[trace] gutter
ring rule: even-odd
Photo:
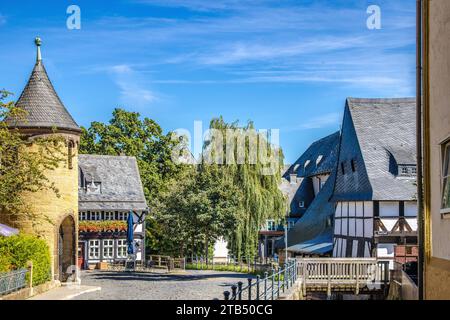
[[[422,76],[423,68],[422,63],[423,47],[424,47],[422,38],[423,32],[423,8],[424,4],[423,0],[417,0],[416,3],[416,100],[416,136],[417,158],[417,194],[418,216],[418,240],[419,248],[418,271],[418,278],[419,300],[424,300],[424,286],[425,238],[424,200],[423,187],[423,156],[424,152],[423,147],[422,116],[423,118],[422,93]]]

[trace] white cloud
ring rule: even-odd
[[[6,24],[7,20],[6,16],[5,16],[1,14],[0,15],[0,26]]]
[[[246,1],[238,0],[134,0],[139,3],[154,5],[170,7],[178,7],[185,8],[196,11],[205,11],[228,10],[236,10],[246,8],[250,5],[261,5],[270,2],[274,2],[269,0],[244,0]]]
[[[312,40],[307,40],[295,43],[285,44],[268,44],[242,43],[233,44],[228,50],[225,48],[218,48],[212,53],[206,56],[201,57],[197,60],[201,63],[209,65],[234,64],[258,60],[263,60],[265,61],[280,58],[297,56],[307,54],[319,53],[323,54],[331,51],[349,48],[353,48],[364,45],[365,41],[363,37],[344,37],[340,38],[334,37],[321,37],[323,38]]]
[[[316,117],[310,119],[306,118],[303,119],[301,124],[297,126],[286,128],[282,131],[296,131],[316,129],[324,128],[333,126],[337,126],[341,120],[341,114],[336,112],[337,113],[330,113],[326,114]]]
[[[158,99],[155,93],[142,84],[144,82],[140,75],[134,71],[130,65],[124,64],[119,65],[115,65],[108,68],[109,71],[112,75],[115,83],[118,87],[120,96],[119,98],[121,103],[126,106],[142,108],[150,105]]]

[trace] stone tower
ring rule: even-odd
[[[62,103],[49,79],[42,61],[40,48],[41,40],[36,37],[35,42],[37,49],[37,59],[30,77],[22,93],[15,105],[27,112],[25,118],[16,119],[10,118],[5,120],[10,128],[16,128],[31,141],[37,137],[43,137],[51,135],[56,135],[64,137],[65,145],[60,148],[65,148],[66,161],[61,163],[57,169],[48,171],[47,177],[59,190],[59,198],[52,190],[44,190],[33,193],[24,194],[24,199],[31,205],[34,213],[46,218],[41,221],[9,221],[9,223],[19,228],[22,232],[36,234],[46,239],[51,251],[52,269],[52,279],[64,281],[67,276],[66,272],[70,266],[76,264],[77,256],[78,212],[78,149],[81,130]]]

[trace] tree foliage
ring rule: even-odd
[[[225,156],[227,151],[234,154],[234,161],[224,157],[223,165],[219,167],[222,179],[236,186],[240,194],[239,203],[235,210],[235,226],[227,235],[232,251],[237,258],[253,258],[257,253],[258,232],[268,219],[280,220],[285,216],[287,208],[286,199],[278,187],[281,181],[281,168],[283,168],[283,158],[282,151],[269,143],[267,136],[263,133],[257,133],[252,122],[248,122],[245,126],[240,127],[238,122],[228,124],[221,117],[212,120],[209,127],[221,133],[219,141],[213,138],[205,144],[212,149],[212,154],[221,148]],[[240,155],[245,160],[240,163],[236,161]],[[252,148],[255,148],[257,157],[252,156]],[[243,142],[243,147],[239,149],[239,141]]]
[[[237,259],[252,259],[257,253],[258,232],[268,219],[281,220],[284,216],[287,208],[285,198],[278,187],[281,179],[282,154],[278,155],[274,147],[269,145],[266,136],[258,134],[258,149],[264,144],[268,147],[262,150],[272,163],[262,161],[250,162],[252,140],[249,133],[254,131],[252,122],[241,128],[237,122],[230,124],[225,123],[221,117],[211,121],[210,128],[216,130],[205,143],[201,161],[177,181],[173,182],[160,200],[160,205],[155,211],[163,229],[161,235],[164,243],[160,243],[160,248],[170,255],[177,248],[181,250],[175,253],[207,256],[213,242],[222,236],[228,241],[231,252]],[[227,149],[237,158],[239,151],[244,154],[243,161],[239,163],[225,158]],[[270,174],[265,173],[264,167],[274,165],[275,170]],[[239,149],[239,141],[244,142]],[[227,134],[233,136],[227,140]]]
[[[269,218],[280,219],[284,216],[286,209],[285,199],[278,187],[281,177],[282,155],[277,156],[277,150],[268,144],[267,137],[260,134],[258,147],[265,146],[258,155],[264,154],[271,159],[271,163],[258,162],[254,163],[250,161],[252,145],[247,132],[254,132],[252,122],[241,128],[237,122],[228,125],[222,118],[213,119],[209,127],[222,135],[222,139],[212,138],[205,142],[201,163],[188,165],[177,164],[172,161],[172,152],[179,147],[183,140],[176,137],[171,133],[163,134],[159,124],[148,118],[141,119],[138,113],[115,109],[112,118],[108,124],[93,122],[88,129],[82,128],[81,153],[136,156],[146,196],[152,213],[147,219],[147,252],[181,256],[198,255],[208,256],[214,241],[223,236],[228,242],[233,254],[239,259],[243,257],[252,258],[256,255],[258,232]],[[245,141],[244,150],[240,150],[237,143],[230,148],[237,159],[239,151],[244,153],[244,163],[218,162],[210,161],[220,149],[225,153],[233,140]],[[275,164],[276,170],[269,174],[264,173],[265,166]],[[233,133],[233,138],[226,140],[230,129]]]
[[[115,109],[112,114],[112,118],[107,124],[99,122],[92,122],[88,129],[82,127],[82,133],[80,145],[80,153],[90,154],[113,155],[124,155],[136,157],[140,172],[146,198],[151,205],[166,188],[166,181],[171,179],[179,173],[180,167],[173,162],[171,158],[172,149],[177,145],[178,141],[174,139],[171,133],[163,134],[161,127],[153,120],[148,118],[140,119],[140,114],[136,112],[129,112],[122,109]]]
[[[26,268],[29,261],[33,262],[33,286],[38,285],[50,280],[51,276],[51,267],[50,250],[45,240],[30,235],[20,234],[15,236],[5,237],[0,237],[0,272],[6,272],[23,268]]]

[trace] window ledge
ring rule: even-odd
[[[450,219],[450,209],[443,209],[439,212],[441,213],[441,218],[444,219]]]

